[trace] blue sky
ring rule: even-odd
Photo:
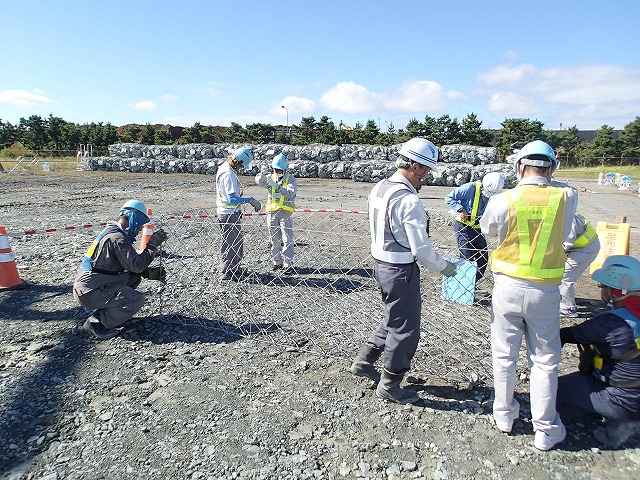
[[[538,119],[551,129],[576,125],[580,130],[596,129],[605,124],[620,129],[640,115],[640,2],[630,1],[438,1],[296,1],[290,0],[218,1],[112,0],[105,2],[86,0],[0,0],[0,119],[16,124],[22,116],[53,114],[71,122],[150,123],[225,125],[254,123],[287,124],[298,123],[303,116],[328,116],[335,124],[377,121],[383,131],[390,124],[402,129],[410,119],[447,114],[460,120],[475,112],[485,128],[497,128],[506,117]]]

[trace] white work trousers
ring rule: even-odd
[[[269,231],[271,246],[272,261],[274,265],[282,265],[286,268],[292,266],[294,251],[293,222],[291,215],[281,210],[267,213],[267,222],[269,227]]]
[[[556,400],[558,376],[558,366],[561,356],[561,345],[559,333],[559,309],[560,297],[558,285],[545,285],[493,273],[495,281],[492,298],[491,339],[495,397],[493,407],[493,414],[498,428],[503,431],[511,431],[513,423],[519,416],[519,404],[514,397],[516,378],[516,368],[523,335],[525,339],[530,370],[530,395],[532,422],[534,431],[542,431],[554,438],[563,434],[564,430],[559,416],[556,411]]]
[[[564,273],[560,286],[560,291],[561,297],[560,308],[569,309],[576,309],[575,288],[575,284],[583,273],[596,258],[600,249],[600,242],[596,236],[593,241],[584,247],[577,249],[568,250]]]

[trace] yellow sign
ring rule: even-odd
[[[630,224],[626,223],[615,224],[604,222],[598,222],[596,230],[600,243],[600,249],[598,255],[591,265],[589,271],[590,274],[597,269],[601,267],[605,259],[611,255],[629,255]]]

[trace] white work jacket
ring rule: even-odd
[[[224,161],[218,168],[216,175],[216,181],[217,195],[216,197],[217,215],[229,215],[240,210],[240,204],[231,204],[229,196],[230,195],[235,193],[238,197],[242,197],[242,189],[237,174],[228,161]]]
[[[435,251],[427,233],[428,217],[415,189],[407,179],[400,173],[396,172],[390,178],[378,182],[369,195],[369,218],[372,243],[371,248],[371,254],[375,259],[389,263],[408,264],[416,260],[429,269],[435,271],[442,271],[446,266],[446,261]],[[389,186],[388,181],[401,188],[387,198],[378,196],[378,191]],[[396,245],[390,245],[390,237]]]

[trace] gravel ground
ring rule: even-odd
[[[207,479],[230,478],[331,478],[520,479],[635,479],[640,469],[640,440],[637,436],[621,449],[603,448],[590,434],[598,424],[567,422],[568,438],[558,449],[545,453],[534,450],[528,405],[527,375],[522,375],[517,395],[523,407],[514,435],[501,435],[492,424],[489,386],[462,389],[434,379],[413,385],[423,398],[417,406],[399,406],[378,400],[368,382],[350,377],[347,362],[220,331],[183,324],[168,316],[140,317],[117,338],[99,343],[77,332],[74,327],[87,315],[73,300],[69,289],[76,269],[93,233],[74,230],[10,238],[22,279],[34,284],[30,289],[0,292],[0,477],[20,479],[175,478]],[[214,178],[194,175],[142,175],[90,172],[47,173],[0,176],[0,222],[13,232],[109,220],[126,199],[137,196],[162,213],[212,208]],[[597,185],[594,181],[575,181],[581,191],[580,211],[593,221],[612,221],[623,215],[632,226],[640,224],[637,194]],[[299,207],[364,209],[370,184],[304,178],[300,183]],[[442,200],[449,188],[425,187],[420,194],[428,209],[447,212]],[[586,277],[578,285],[579,304],[598,310],[596,285]],[[631,228],[631,253],[639,256],[639,229]],[[575,354],[567,349],[563,372],[574,368]],[[261,195],[255,186],[247,187],[248,194]]]

